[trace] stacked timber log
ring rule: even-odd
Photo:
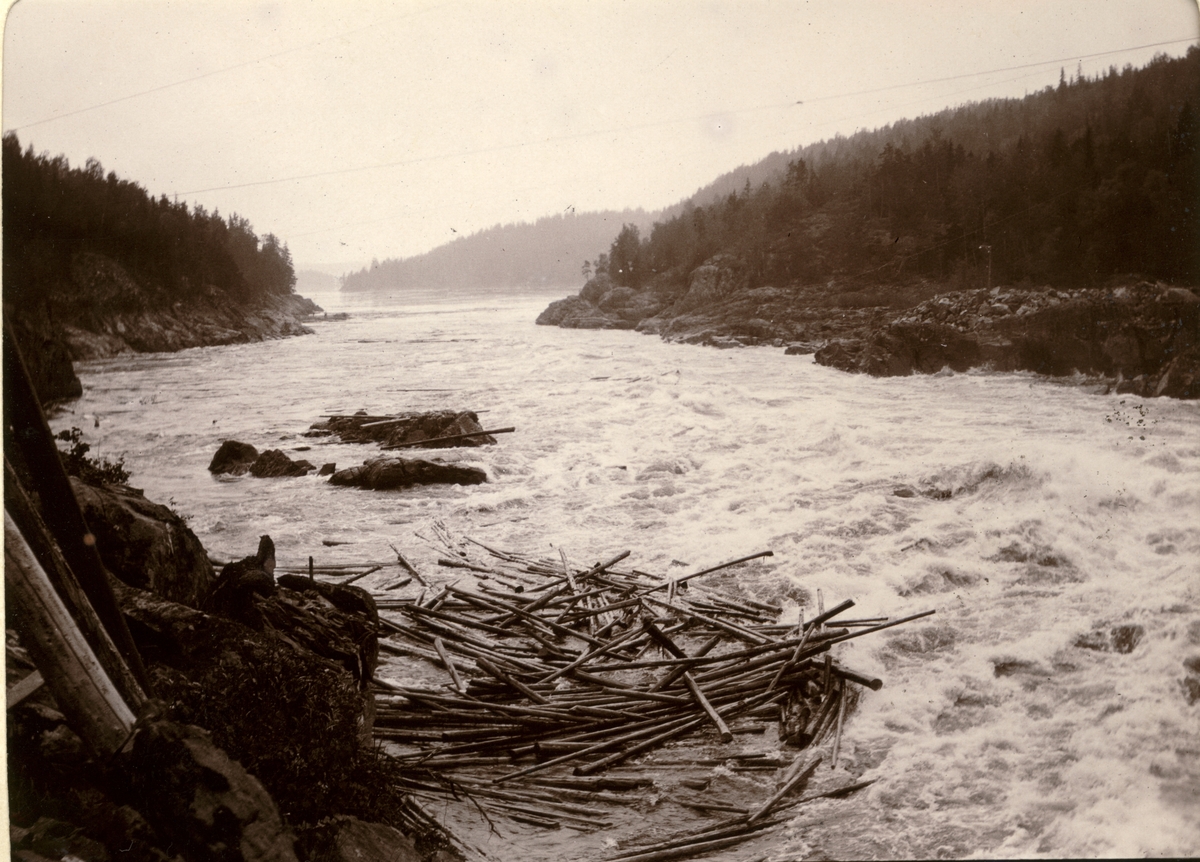
[[[394,415],[372,415],[363,409],[353,414],[331,414],[304,433],[306,437],[333,436],[346,443],[378,443],[383,450],[432,449],[481,446],[496,443],[494,435],[516,431],[513,427],[484,430],[474,412],[441,411],[424,413],[402,413]],[[466,465],[392,456],[378,456],[358,466],[338,471],[333,464],[327,466],[331,484],[380,491],[402,489],[416,485],[439,484],[475,485],[488,481],[484,470]]]
[[[461,573],[462,578],[409,599],[378,597],[383,650],[424,660],[421,682],[378,679],[375,732],[409,768],[407,790],[414,795],[469,797],[482,810],[536,826],[592,831],[612,824],[604,805],[621,803],[620,792],[649,779],[610,770],[684,737],[723,747],[737,736],[775,729],[782,750],[789,754],[833,743],[822,755],[836,765],[846,718],[864,688],[879,690],[883,681],[850,668],[832,656],[835,645],[923,617],[934,611],[897,619],[840,619],[855,604],[850,599],[795,623],[780,624],[781,607],[701,586],[701,577],[770,555],[766,550],[672,580],[620,566],[628,551],[585,569],[490,547],[469,539],[487,558],[472,558],[440,528],[434,531],[447,547],[438,564]],[[613,856],[624,861],[679,858],[747,840],[782,822],[784,809],[819,797],[849,793],[871,782],[862,782],[800,797],[819,760],[804,753],[791,757],[730,755],[735,769],[774,770],[787,765],[776,792],[754,809],[696,799],[680,802],[695,811],[732,816],[708,829]]]
[[[497,440],[491,435],[513,432],[514,427],[485,430],[479,423],[477,413],[470,411],[407,412],[403,413],[372,415],[363,409],[351,414],[331,414],[305,432],[305,437],[334,436],[347,443],[379,443],[383,449],[468,447],[494,444]]]

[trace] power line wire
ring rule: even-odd
[[[77,109],[11,128],[7,131],[21,131],[62,119],[97,110],[215,76],[231,71],[251,66],[304,50],[323,43],[333,41],[368,30],[378,29],[383,22],[375,22],[368,25],[316,40],[278,52],[242,62],[123,96],[104,102]],[[391,21],[414,17],[439,7],[429,7],[420,11],[384,20]]]
[[[690,122],[721,114],[736,114],[767,110],[788,108],[820,101],[827,101],[899,89],[1044,66],[1076,60],[1089,59],[1151,48],[1198,41],[1192,37],[1074,56],[901,84],[797,101],[724,112],[713,112],[681,118],[590,131],[453,152],[444,154],[411,158],[360,166],[319,171],[282,177],[175,192],[179,195],[193,195],[341,175],[507,151],[535,145],[559,143],[621,132],[635,131]]]
[[[1171,40],[1089,54],[1077,55],[1050,60],[995,69],[979,72],[968,73],[918,82],[920,84],[940,83],[974,76],[1027,69],[1073,61],[1077,61],[1133,51],[1197,41],[1197,36],[1183,39]],[[804,100],[805,103],[823,101],[877,93],[909,87],[917,84],[895,84],[882,87]]]

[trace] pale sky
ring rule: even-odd
[[[438,2],[195,0],[18,0],[8,13],[3,48],[3,127],[40,152],[63,153],[78,167],[90,157],[147,189],[249,218],[258,233],[273,232],[288,243],[299,268],[318,266],[336,272],[377,259],[412,255],[481,228],[563,212],[672,205],[728,170],[779,151],[980,99],[1029,93],[1076,72],[1144,64],[1157,52],[1181,56],[1200,33],[1196,0],[1038,0],[769,2],[645,0]]]

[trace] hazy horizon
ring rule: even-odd
[[[1175,0],[1088,4],[844,3],[797,7],[766,3],[664,3],[630,8],[618,3],[437,4],[369,2],[299,6],[201,1],[167,5],[76,0],[19,0],[8,12],[4,45],[3,122],[23,143],[82,165],[89,158],[148,189],[226,214],[236,212],[288,243],[297,267],[340,275],[377,259],[408,257],[497,224],[532,222],[556,212],[664,208],[685,199],[720,175],[780,151],[981,99],[1023,96],[1067,77],[1145,63],[1156,53],[1181,56],[1200,33],[1196,3]]]

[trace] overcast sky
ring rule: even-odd
[[[1142,65],[1158,51],[1181,56],[1200,33],[1196,0],[972,0],[968,2],[816,2],[541,0],[425,2],[198,0],[18,0],[7,15],[3,62],[3,127],[40,152],[63,153],[77,166],[90,157],[150,190],[249,218],[259,233],[274,232],[288,243],[298,264],[339,271],[371,260],[415,254],[480,228],[567,211],[671,205],[728,170],[780,150],[989,97],[1022,95],[1058,81],[1060,67],[1091,74],[1108,66]]]

